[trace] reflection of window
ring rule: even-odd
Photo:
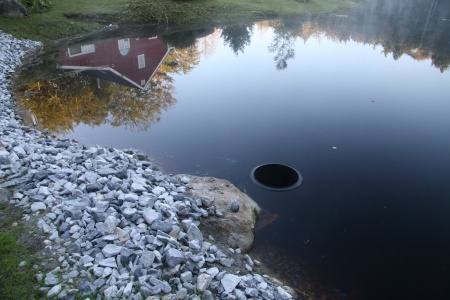
[[[128,54],[130,49],[130,39],[128,38],[126,39],[122,39],[118,40],[118,46],[120,54],[124,56]]]
[[[68,53],[69,57],[71,57],[86,54],[95,52],[95,47],[94,43],[89,45],[76,46],[68,48]]]
[[[139,55],[138,56],[138,63],[139,69],[144,68],[145,66],[145,55],[143,54]]]

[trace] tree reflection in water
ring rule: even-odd
[[[274,33],[274,37],[272,43],[268,48],[271,53],[276,53],[274,60],[276,63],[276,70],[282,70],[288,67],[287,61],[295,56],[294,44],[294,40],[295,34],[284,25],[286,23],[278,22],[273,24]]]
[[[253,24],[238,24],[240,25],[223,26],[221,36],[223,39],[225,45],[229,45],[229,46],[237,56],[241,52],[243,53],[246,46],[250,44],[251,40],[251,37],[253,33]]]

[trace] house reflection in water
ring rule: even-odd
[[[129,38],[114,40],[101,41],[91,44],[81,45],[60,49],[60,69],[77,70],[94,77],[123,85],[145,89],[158,68],[171,49],[162,40],[160,36],[149,38]]]

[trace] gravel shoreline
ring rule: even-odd
[[[211,214],[219,215],[214,206],[214,198],[192,199],[186,196],[187,176],[179,179],[155,170],[153,163],[134,150],[123,150],[99,147],[86,147],[70,140],[60,140],[37,130],[24,126],[21,118],[16,112],[15,101],[9,90],[10,80],[16,71],[22,67],[22,62],[42,47],[42,43],[17,39],[0,31],[0,189],[13,189],[13,195],[9,202],[23,210],[25,219],[36,220],[38,229],[44,234],[44,245],[57,263],[54,269],[36,275],[48,299],[171,299],[295,299],[295,291],[268,276],[256,273],[258,262],[236,249],[219,249],[212,237],[204,237],[198,228],[201,220]],[[237,269],[232,267],[240,264],[244,267]]]

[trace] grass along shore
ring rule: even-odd
[[[46,42],[52,41],[81,34],[100,29],[109,24],[133,24],[174,26],[224,24],[279,18],[286,18],[308,14],[333,12],[349,8],[348,0],[311,0],[305,3],[301,0],[192,0],[188,1],[172,0],[99,0],[94,1],[84,0],[53,0],[49,9],[38,13],[32,13],[29,17],[22,19],[16,19],[4,17],[0,17],[0,30],[12,34],[18,38],[24,38]]]

